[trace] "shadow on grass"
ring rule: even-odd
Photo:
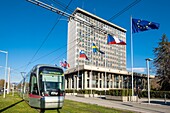
[[[23,101],[25,100],[20,100],[22,101],[19,101],[7,107],[0,110],[0,112],[2,112],[18,104],[22,102]]]
[[[57,109],[57,113],[60,113],[59,109]]]

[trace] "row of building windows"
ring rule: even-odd
[[[127,83],[123,82],[125,83],[119,82],[121,83],[118,82],[114,82],[110,81],[112,82],[107,81],[106,84],[106,88],[128,88],[129,87],[130,89],[131,85],[132,84],[125,82]],[[97,81],[99,80],[95,81],[92,81],[92,88],[101,88],[105,88],[105,82],[103,82],[103,87],[102,86],[102,80]],[[88,78],[87,83],[87,88],[91,88],[90,85],[90,81]],[[79,88],[81,88],[80,86]],[[98,84],[98,82],[99,82],[99,83]],[[119,87],[119,85],[120,85],[120,86]]]
[[[77,36],[79,37],[86,38],[97,41],[101,41],[101,44],[106,44],[107,43],[107,39],[106,35],[101,35],[103,36],[99,35],[98,34],[98,33],[91,34],[94,32],[89,32],[81,30],[83,29],[77,28],[77,29]],[[124,40],[125,40],[125,37],[117,35],[117,38]]]
[[[117,54],[124,55],[125,54],[125,50],[120,49],[116,48],[108,48],[104,46],[100,46],[100,50],[101,50],[107,53],[107,54],[114,55],[119,55]],[[92,42],[88,41],[90,42],[80,43],[79,46],[80,47],[87,49],[88,51],[92,51]],[[96,45],[98,48],[99,50],[99,46],[97,46],[97,44]],[[107,50],[107,51],[106,52],[106,50]]]
[[[108,75],[106,77],[106,88],[131,88],[131,78],[126,76],[122,76],[116,75],[112,76]],[[97,77],[93,76],[91,79],[89,76],[90,72],[88,72],[89,74],[88,73],[87,84],[87,88],[91,88],[90,84],[92,83],[92,88],[105,88],[105,80],[104,75],[96,76]],[[145,84],[144,82],[144,78],[142,81],[142,78],[135,77],[134,80],[134,87],[136,87],[136,85]],[[82,76],[80,76],[79,79],[79,88],[83,87],[82,86]],[[74,77],[72,77],[72,88],[76,87],[75,86],[74,81]],[[68,87],[68,81],[69,83],[68,77],[66,77],[67,81],[67,89]],[[96,73],[95,71],[94,73]],[[146,87],[145,85],[144,87]],[[77,84],[77,81],[76,82]]]
[[[99,27],[106,30],[106,28],[108,32],[109,31],[116,34],[121,34],[119,35],[125,36],[126,34],[126,33],[121,31],[117,29],[112,27],[113,26],[109,26],[101,22],[96,20],[96,19],[91,18],[81,13],[77,13],[77,17],[78,16],[84,19],[88,22],[94,25],[95,26]],[[80,24],[76,26],[80,26],[82,25],[85,26],[83,24],[79,23],[77,24]]]
[[[99,53],[99,52],[94,54],[92,51],[92,43],[95,43],[98,48],[100,47],[101,51],[105,52],[107,55],[106,57],[108,62],[107,65],[107,67],[119,69],[123,69],[126,68],[126,63],[123,62],[126,62],[126,58],[125,54],[126,48],[125,46],[109,45],[106,44],[107,40],[107,38],[105,34],[98,32],[92,28],[91,27],[79,22],[75,22],[74,26],[76,26],[76,36],[78,47],[76,47],[76,51],[77,51],[75,54],[76,57],[74,61],[76,66],[78,63],[78,59],[80,50],[84,50],[86,54],[89,59],[89,61],[87,61],[83,59],[79,60],[79,64],[83,64],[90,65],[92,60],[91,56],[92,57],[93,55],[94,65],[103,67],[105,64],[105,56]],[[125,40],[126,36],[125,37],[126,33],[117,29],[112,26],[106,25],[100,21],[98,21],[94,19],[80,13],[76,13],[77,15],[96,26],[103,28],[103,29],[106,28],[121,39],[124,40]]]

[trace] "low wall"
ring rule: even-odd
[[[66,93],[66,95],[77,95],[77,93]]]
[[[78,97],[83,97],[87,98],[92,97],[98,97],[98,94],[77,94]]]
[[[110,100],[114,100],[118,101],[127,102],[128,101],[128,97],[126,96],[116,96],[106,95],[106,99]]]

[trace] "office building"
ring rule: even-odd
[[[67,69],[65,73],[65,79],[66,77],[65,85],[66,89],[78,89],[76,90],[83,89],[103,90],[116,89],[120,89],[124,88],[131,87],[131,73],[129,73],[126,69],[126,45],[109,44],[108,46],[107,41],[107,35],[109,34],[118,38],[126,42],[126,29],[123,28],[108,21],[101,18],[82,9],[78,8],[73,12],[74,17],[70,17],[69,20],[68,25],[67,58],[68,63],[70,64],[70,68]],[[93,43],[97,46],[99,51],[100,50],[106,54],[102,54],[99,52],[93,52],[92,47],[93,47]],[[80,58],[80,53],[81,49],[85,53],[88,59],[84,58]],[[142,83],[142,79],[146,77],[141,76],[137,76],[138,79],[134,80],[139,81]]]

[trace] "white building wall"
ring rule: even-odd
[[[67,58],[67,59],[70,64],[71,68],[76,67],[77,64],[78,66],[78,62],[79,60],[79,65],[92,65],[92,60],[93,62],[93,66],[100,67],[105,67],[105,56],[99,53],[99,52],[92,55],[92,43],[95,43],[98,48],[100,47],[101,51],[105,52],[106,54],[106,61],[107,59],[106,67],[110,69],[122,70],[126,70],[126,46],[124,45],[110,45],[106,44],[107,42],[107,36],[101,32],[95,30],[91,27],[86,25],[82,22],[81,23],[74,20],[75,19],[70,19],[69,23],[68,24],[68,46],[67,53],[68,51]],[[112,33],[112,35],[117,37],[122,40],[126,42],[126,30],[116,25],[106,21],[98,17],[83,10],[83,13],[79,12],[78,12],[73,15],[83,18],[83,20],[84,20],[90,23],[95,26],[102,28],[111,33]],[[81,50],[84,50],[89,60],[80,59],[78,58],[80,49]],[[80,39],[81,41],[79,44]]]
[[[77,66],[75,65],[76,61],[75,59],[76,57],[76,23],[77,22],[70,20],[68,24],[68,34],[67,49],[67,61],[69,62],[70,66],[70,68]]]

